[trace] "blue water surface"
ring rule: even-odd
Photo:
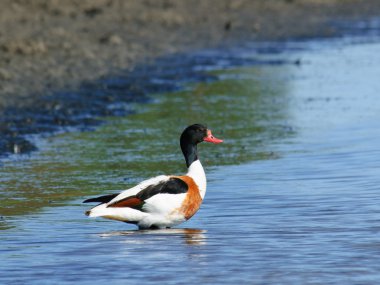
[[[281,58],[298,60],[300,64],[290,65],[276,77],[279,82],[286,82],[287,114],[284,126],[292,130],[291,135],[273,140],[265,148],[274,154],[265,160],[258,159],[213,167],[207,167],[208,191],[202,208],[191,220],[175,229],[147,231],[138,231],[132,226],[112,221],[88,219],[82,214],[87,208],[79,198],[65,203],[60,207],[45,207],[35,213],[6,217],[10,228],[0,231],[0,284],[238,284],[350,284],[377,284],[380,279],[380,82],[380,43],[362,41],[357,43],[335,42],[296,43],[307,47],[275,55]],[[245,71],[235,70],[220,77],[241,80]],[[257,67],[263,74],[274,72],[278,66]],[[247,72],[245,76],[254,76],[261,81],[260,73]],[[248,47],[242,56],[250,55]]]

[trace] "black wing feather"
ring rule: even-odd
[[[148,199],[158,194],[177,194],[186,193],[188,190],[188,185],[182,180],[178,178],[173,177],[168,180],[155,185],[151,185],[146,188],[135,195],[135,196],[143,201]]]
[[[82,202],[85,203],[97,202],[102,203],[107,203],[120,194],[118,193],[116,194],[112,194],[101,196],[95,198],[91,198],[84,201]]]
[[[172,194],[177,194],[186,193],[188,190],[188,185],[182,180],[179,178],[173,177],[166,181],[157,184],[148,186],[135,195],[127,197],[123,199],[116,201],[107,207],[115,207],[118,203],[123,203],[133,198],[136,198],[142,201],[144,201],[158,194],[165,194],[163,193]],[[85,203],[97,202],[100,203],[107,203],[119,195],[119,194],[111,194],[88,199],[82,202]]]

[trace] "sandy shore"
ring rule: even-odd
[[[243,41],[324,36],[335,36],[338,32],[331,24],[331,19],[344,18],[353,19],[380,14],[380,0],[274,0],[270,1],[236,0],[192,0],[187,1],[163,0],[128,1],[104,0],[93,0],[89,1],[69,0],[62,1],[56,0],[1,0],[0,5],[0,110],[8,106],[32,104],[35,99],[60,89],[74,87],[81,82],[98,78],[104,74],[115,73],[121,69],[131,69],[140,62],[160,55]]]

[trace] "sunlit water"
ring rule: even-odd
[[[4,162],[1,171],[2,216],[0,238],[0,283],[5,284],[194,284],[314,284],[376,284],[380,279],[380,173],[379,165],[380,119],[380,44],[298,43],[307,48],[268,57],[300,60],[301,64],[267,65],[211,71],[221,80],[191,86],[178,93],[155,95],[153,104],[136,106],[137,114],[122,118],[110,118],[107,124],[92,132],[64,134],[39,141],[41,151],[21,160]],[[137,231],[133,226],[112,221],[87,219],[82,213],[89,207],[81,204],[81,200],[97,194],[114,192],[132,185],[142,179],[162,173],[180,173],[186,171],[177,141],[182,128],[191,122],[206,122],[218,137],[225,139],[224,145],[200,145],[200,156],[208,175],[208,191],[202,208],[189,222],[171,230]],[[246,49],[241,57],[257,56]]]

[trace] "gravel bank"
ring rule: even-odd
[[[355,19],[367,16],[376,16],[380,11],[380,1],[372,0],[256,0],[181,0],[147,0],[143,1],[125,0],[64,0],[0,0],[0,110],[10,106],[23,106],[32,104],[37,98],[63,88],[73,88],[83,81],[96,79],[106,74],[115,73],[122,69],[132,69],[137,64],[161,55],[224,44],[229,44],[242,40],[266,40],[337,35],[338,31],[331,25],[331,19],[342,18]]]

